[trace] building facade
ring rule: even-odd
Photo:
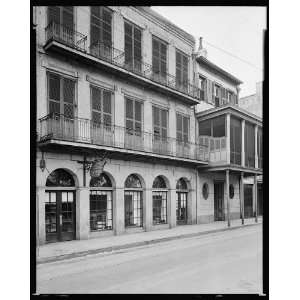
[[[36,31],[37,128],[36,201],[37,239],[39,244],[76,239],[85,239],[143,231],[164,229],[187,224],[205,223],[244,216],[241,192],[241,174],[255,176],[262,172],[257,142],[262,121],[237,108],[239,80],[214,65],[195,51],[195,41],[193,37],[147,7],[77,7],[34,7],[34,20]],[[255,153],[248,153],[244,142],[253,145]],[[243,138],[237,142],[238,130]],[[213,134],[208,134],[209,125]]]

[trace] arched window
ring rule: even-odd
[[[166,224],[167,222],[167,191],[165,190],[159,190],[162,189],[167,189],[167,186],[165,181],[162,176],[158,176],[154,179],[152,187],[154,189],[159,189],[152,192],[153,206],[153,223],[154,225],[161,224]]]
[[[178,181],[177,180],[176,189],[181,190],[186,190],[188,189],[186,181],[182,178],[181,177]]]
[[[74,179],[73,178],[71,174],[63,169],[56,169],[49,175],[46,182],[46,186],[49,187],[74,187],[75,185]]]
[[[101,173],[100,177],[95,177],[90,180],[90,230],[93,231],[98,231],[109,230],[113,229],[112,196],[113,198],[112,187],[112,183],[109,177],[105,173]]]
[[[112,187],[112,184],[110,178],[104,173],[103,173],[98,177],[93,177],[90,181],[90,187]]]
[[[125,188],[142,188],[141,182],[137,175],[131,174],[133,175],[128,176],[125,182]]]
[[[143,203],[142,199],[143,199],[142,185],[140,180],[137,175],[132,174],[128,176],[125,182],[125,190],[124,194],[125,208],[125,227],[143,227]]]
[[[152,188],[156,189],[160,188],[165,189],[167,188],[165,180],[160,176],[157,176],[154,181],[153,184]]]

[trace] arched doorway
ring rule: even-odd
[[[164,224],[168,223],[167,222],[167,198],[168,190],[167,185],[165,180],[162,176],[158,176],[154,179],[152,187],[153,210],[153,225]]]
[[[143,200],[142,202],[143,196],[142,185],[140,180],[138,176],[134,174],[130,174],[132,175],[128,176],[125,182],[125,190],[124,194],[125,206],[125,227],[143,227]]]
[[[112,183],[109,177],[104,172],[98,177],[92,178],[90,181],[90,198],[89,196],[90,204],[90,231],[96,231],[113,230],[113,215],[112,204],[113,188]]]
[[[48,177],[46,183],[45,217],[46,238],[46,242],[52,242],[72,240],[75,239],[76,226],[75,219],[76,212],[75,195],[75,183],[74,179],[70,173],[63,169],[55,169]]]
[[[176,202],[176,210],[177,224],[180,225],[187,224],[187,217],[188,219],[187,212],[187,205],[188,193],[188,189],[187,182],[182,178],[181,178],[177,181],[176,188],[176,193],[177,197]]]

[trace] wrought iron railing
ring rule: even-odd
[[[86,43],[87,37],[84,35],[76,31],[72,28],[65,26],[62,25],[55,22],[50,22],[46,28],[45,27],[46,37],[46,43],[47,43],[52,40],[59,42],[76,49],[86,52]]]
[[[54,22],[52,22],[45,28],[46,36],[46,43],[52,40],[56,41],[75,49],[82,51],[100,59],[121,67],[129,71],[160,84],[181,92],[195,98],[203,100],[200,97],[204,96],[198,87],[186,81],[182,81],[167,72],[158,72],[149,64],[141,60],[135,58],[125,57],[125,52],[115,48],[112,45],[98,41],[91,44],[87,53],[86,45],[87,37],[71,28],[65,26]]]
[[[114,125],[104,124],[94,122],[88,119],[78,118],[68,118],[63,115],[55,114],[50,114],[40,119],[39,118],[40,132],[39,136],[41,141],[52,139],[88,143],[92,144],[145,152],[149,153],[153,153],[175,157],[204,161],[208,161],[208,155],[207,151],[208,147],[199,143],[186,142],[182,142],[170,137],[163,137],[155,135],[149,132],[141,131],[137,131]]]

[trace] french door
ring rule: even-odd
[[[214,215],[215,221],[223,221],[225,220],[224,205],[224,184],[223,182],[219,182],[214,184]]]
[[[179,225],[183,224],[187,224],[187,193],[185,192],[177,192],[176,214],[177,218],[177,224]]]
[[[138,191],[125,191],[125,227],[142,227],[143,225],[143,215],[142,196],[142,192]]]
[[[76,210],[75,203],[75,191],[46,191],[45,214],[46,242],[50,242],[65,241],[75,239],[75,214]]]

